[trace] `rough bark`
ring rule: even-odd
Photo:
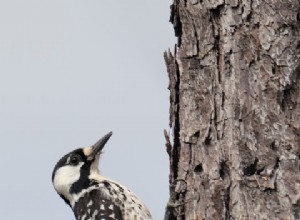
[[[228,219],[300,219],[300,49],[300,0],[175,0],[171,6],[171,18],[178,41],[174,51],[164,53],[170,81],[170,119],[171,135],[166,134],[167,148],[170,158],[170,200],[167,206],[165,219],[209,220]]]

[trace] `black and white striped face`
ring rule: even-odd
[[[98,166],[100,154],[105,144],[108,140],[112,134],[111,132],[106,135],[95,144],[91,147],[81,148],[75,150],[69,153],[60,159],[56,165],[53,171],[52,176],[52,181],[55,189],[59,195],[63,198],[66,203],[70,205],[72,202],[74,195],[79,194],[83,190],[88,188],[90,184],[90,180],[89,177],[91,173],[99,173]]]

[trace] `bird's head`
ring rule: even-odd
[[[99,174],[98,164],[100,155],[104,146],[111,136],[113,132],[110,132],[100,139],[100,140],[90,147],[82,148],[77,149],[67,154],[59,160],[54,169],[52,175],[52,180],[54,187],[57,192],[64,200],[67,204],[71,205],[72,197],[75,195],[79,194],[82,190],[86,189],[90,186],[91,182],[90,178],[91,174]]]

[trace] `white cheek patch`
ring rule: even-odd
[[[83,164],[83,162],[81,162],[76,166],[67,165],[60,168],[55,172],[55,174],[53,182],[54,187],[59,194],[62,195],[70,201],[71,201],[70,189],[72,184],[79,180],[80,176],[80,169]]]

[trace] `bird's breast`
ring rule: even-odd
[[[93,184],[93,188],[89,191],[85,191],[77,200],[73,207],[74,212],[77,220],[81,220],[85,219],[96,220],[104,219],[111,220],[109,219],[128,220],[152,220],[151,215],[145,205],[140,201],[138,197],[125,187],[117,183],[108,180],[104,180]]]

